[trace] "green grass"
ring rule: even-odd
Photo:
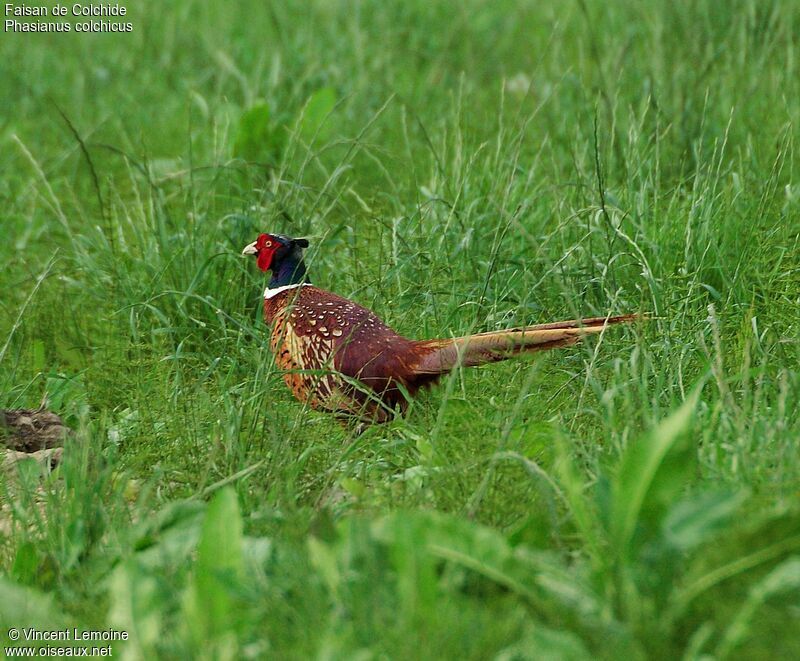
[[[279,658],[796,658],[800,652],[800,183],[796,169],[800,112],[800,6],[791,0],[572,2],[414,2],[212,3],[129,3],[133,34],[5,35],[0,44],[0,200],[0,261],[0,407],[36,406],[44,395],[78,432],[57,472],[43,477],[32,465],[0,477],[1,626],[125,628],[134,640],[117,648],[139,657]],[[292,399],[271,359],[259,310],[264,276],[238,254],[262,230],[310,237],[309,266],[314,283],[369,306],[403,334],[421,338],[455,335],[578,316],[644,311],[654,319],[559,352],[458,372],[418,398],[407,417],[356,435]]]

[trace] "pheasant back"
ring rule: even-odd
[[[369,310],[335,294],[309,285],[287,287],[264,300],[264,321],[272,324],[271,348],[279,367],[284,370],[284,379],[296,398],[316,408],[380,422],[389,419],[397,408],[403,409],[407,404],[407,394],[413,395],[415,391],[412,366],[414,343],[395,332]]]
[[[271,348],[277,364],[284,372],[284,379],[296,398],[316,409],[324,409],[369,422],[384,422],[405,409],[419,389],[432,383],[459,366],[473,366],[504,360],[524,352],[540,351],[574,344],[585,334],[600,333],[607,325],[633,321],[636,315],[568,321],[453,338],[416,341],[400,335],[369,310],[347,299],[309,284],[296,284],[265,291],[264,320],[272,325]]]

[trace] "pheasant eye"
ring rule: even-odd
[[[265,247],[268,248],[270,248],[272,246],[272,242],[270,241],[266,241],[265,243]]]

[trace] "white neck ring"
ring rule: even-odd
[[[286,285],[274,288],[267,287],[264,292],[264,298],[269,299],[273,297],[282,292],[301,287],[302,286],[310,286],[310,283],[300,283],[294,284]]]

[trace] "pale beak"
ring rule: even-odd
[[[242,252],[242,255],[254,255],[258,253],[258,249],[256,247],[256,242],[253,242],[245,247]]]

